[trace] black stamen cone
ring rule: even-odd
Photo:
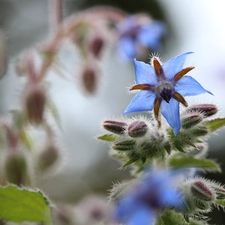
[[[170,89],[166,89],[165,86],[160,94],[161,98],[162,97],[168,104],[172,96],[172,90]]]

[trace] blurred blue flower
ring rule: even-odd
[[[188,105],[183,96],[192,96],[201,94],[206,92],[212,94],[212,93],[204,89],[195,79],[190,76],[183,76],[195,67],[189,67],[182,69],[187,55],[192,52],[188,52],[177,56],[173,58],[162,65],[157,57],[153,55],[151,62],[152,65],[146,64],[146,63],[134,60],[135,69],[136,75],[136,84],[129,90],[140,90],[132,100],[126,109],[124,114],[143,111],[154,110],[154,115],[158,123],[159,128],[161,124],[159,113],[159,110],[173,129],[176,136],[179,132],[181,127],[180,114],[179,103],[181,103],[187,107]]]
[[[138,183],[131,187],[131,188],[120,200],[116,208],[115,215],[116,219],[119,223],[123,223],[129,225],[151,225],[155,224],[156,219],[158,210],[170,207],[177,209],[181,209],[184,205],[184,199],[182,194],[180,190],[176,186],[176,172],[172,171],[162,170],[155,168],[146,172],[142,180]]]
[[[138,16],[130,16],[128,17],[117,26],[119,35],[119,39],[118,46],[120,54],[126,59],[132,59],[140,55],[143,50],[143,48],[149,48],[152,50],[156,50],[160,47],[161,41],[162,36],[165,34],[165,25],[161,22],[152,20],[148,17],[144,15],[140,15]]]

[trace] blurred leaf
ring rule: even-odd
[[[217,171],[221,171],[221,169],[219,165],[215,162],[213,160],[203,159],[197,159],[192,156],[183,156],[179,155],[178,158],[176,154],[169,159],[169,165],[173,168],[191,167],[207,170]]]
[[[20,132],[20,138],[23,144],[30,150],[32,150],[33,142],[31,138],[28,134],[28,133],[21,129]]]
[[[216,118],[218,119],[211,120],[206,122],[205,125],[209,128],[211,132],[213,132],[225,126],[225,118]]]
[[[35,222],[42,222],[48,225],[52,225],[50,213],[49,202],[46,198],[41,191],[36,191],[23,188],[19,188],[13,185],[5,187],[0,187],[0,217],[4,220],[19,223],[26,221]]]
[[[100,140],[106,141],[110,142],[113,142],[117,140],[117,136],[113,134],[105,134],[101,136],[96,137]]]

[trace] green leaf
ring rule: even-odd
[[[161,219],[162,219],[164,225],[169,225],[176,224],[183,225],[187,225],[189,224],[184,218],[182,214],[178,213],[173,210],[169,210],[165,211],[162,215]]]
[[[24,188],[19,188],[13,185],[10,185],[5,187],[0,187],[0,218],[4,220],[19,223],[26,221],[33,222],[42,222],[48,225],[52,225],[50,213],[49,202],[42,192],[37,190],[31,190]]]
[[[106,141],[110,142],[113,142],[117,140],[117,136],[113,134],[105,134],[101,136],[96,137],[100,140]]]
[[[170,157],[169,161],[169,165],[173,168],[191,167],[207,170],[214,171],[221,171],[221,169],[219,165],[215,162],[213,160],[203,159],[197,159],[192,156],[187,156],[179,154],[179,155],[177,154]]]
[[[225,118],[216,118],[218,119],[211,120],[206,122],[205,125],[209,128],[211,132],[213,132],[225,126]]]

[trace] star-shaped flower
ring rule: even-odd
[[[115,217],[117,221],[123,224],[134,225],[154,225],[157,218],[158,211],[163,209],[172,207],[176,209],[180,209],[184,207],[184,199],[183,195],[181,191],[177,186],[179,179],[178,175],[179,175],[178,171],[169,171],[156,168],[152,168],[146,172],[143,178],[137,183],[130,187],[130,188],[122,197],[118,202],[115,212]]]
[[[133,16],[128,17],[117,26],[119,37],[118,45],[120,53],[123,57],[123,58],[132,59],[140,55],[143,50],[143,48],[151,48],[149,49],[154,50],[158,49],[161,43],[161,39],[162,37],[165,33],[165,25],[161,22],[152,20],[147,16],[143,14],[139,15]]]
[[[182,69],[186,58],[188,54],[193,52],[188,52],[177,56],[168,61],[162,66],[157,56],[153,56],[151,60],[151,65],[138,61],[134,60],[135,69],[136,75],[136,85],[130,88],[130,90],[140,90],[132,100],[125,111],[124,114],[135,112],[154,110],[154,115],[157,121],[159,126],[161,125],[159,110],[163,116],[164,116],[168,123],[173,129],[176,136],[179,132],[181,127],[179,103],[187,107],[188,105],[186,101],[183,96],[193,96],[198,95],[203,93],[207,93],[212,94],[212,93],[204,89],[195,79],[190,76],[185,76],[188,72],[195,68],[193,67],[189,67]]]

